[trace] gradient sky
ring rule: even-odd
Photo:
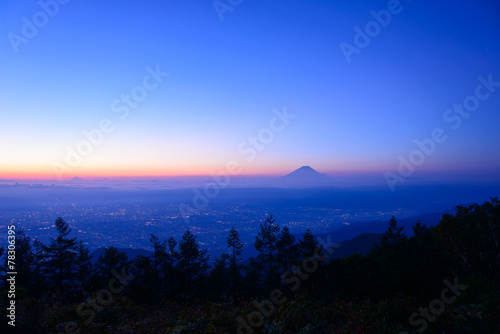
[[[36,34],[13,48],[12,35],[23,36],[23,18],[43,20],[39,2],[5,0],[0,3],[1,36],[0,89],[0,178],[25,177],[54,177],[53,163],[65,164],[68,147],[74,148],[85,138],[81,131],[98,128],[100,120],[109,118],[115,128],[75,167],[69,168],[63,176],[186,175],[207,174],[225,169],[227,162],[234,160],[242,165],[242,174],[284,174],[303,165],[309,165],[322,172],[397,170],[399,156],[407,157],[416,147],[414,140],[428,138],[435,128],[442,128],[448,137],[417,169],[421,171],[500,171],[500,86],[454,131],[442,118],[446,110],[475,92],[479,75],[500,82],[500,5],[495,1],[469,2],[402,1],[390,22],[347,62],[339,45],[343,42],[354,45],[355,27],[363,29],[373,18],[369,12],[388,9],[388,1],[243,1],[220,19],[212,1],[72,1],[59,7],[58,12],[39,28]],[[147,67],[170,73],[124,120],[112,110],[112,103],[142,83]],[[238,147],[249,148],[248,137],[256,135],[270,124],[276,110],[284,109],[297,116],[253,158],[238,151]]]

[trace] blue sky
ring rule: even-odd
[[[354,44],[355,27],[362,29],[375,18],[369,12],[385,10],[397,3],[384,1],[243,1],[220,17],[212,1],[73,1],[58,5],[58,12],[41,24],[36,34],[18,45],[12,42],[13,34],[23,38],[23,16],[31,23],[43,19],[41,4],[35,1],[9,1],[0,3],[1,22],[0,103],[0,177],[54,176],[54,163],[64,170],[64,177],[95,175],[159,175],[206,174],[219,171],[232,159],[242,163],[242,174],[283,174],[303,165],[309,165],[323,172],[354,171],[384,172],[397,170],[399,156],[408,157],[416,147],[414,141],[428,138],[436,127],[444,129],[448,138],[415,169],[421,171],[498,171],[500,167],[500,131],[500,86],[454,131],[442,118],[446,110],[475,92],[479,75],[500,82],[500,6],[493,1],[438,3],[427,1],[401,1],[397,6],[399,13],[391,15],[391,21],[347,62],[339,44]],[[141,85],[149,70],[158,67],[168,74],[123,121],[112,109],[112,102]],[[268,127],[277,110],[285,109],[295,116],[250,162],[237,148]],[[68,151],[86,139],[81,131],[96,129],[102,119],[111,119],[114,128],[73,167],[67,163]],[[41,1],[53,9],[55,1]]]

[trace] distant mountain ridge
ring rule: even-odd
[[[280,178],[280,184],[297,185],[313,185],[324,184],[331,181],[326,175],[318,172],[310,166],[303,166]]]
[[[85,180],[79,177],[76,176],[72,178],[69,182],[76,183],[85,182]]]

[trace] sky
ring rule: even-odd
[[[381,177],[411,177],[420,173],[468,173],[472,175],[499,175],[500,165],[500,5],[494,1],[456,1],[452,3],[428,1],[275,1],[263,0],[179,1],[17,1],[7,0],[0,2],[0,160],[0,178],[65,178],[80,177],[204,175],[231,171],[243,175],[283,175],[305,164],[330,175],[349,172],[375,173]],[[471,111],[453,108],[464,103]]]

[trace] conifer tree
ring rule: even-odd
[[[134,278],[130,285],[130,297],[137,302],[144,303],[154,303],[159,301],[161,296],[154,283],[156,271],[154,267],[154,261],[151,257],[138,254],[132,262],[130,271]]]
[[[314,258],[318,255],[323,253],[323,247],[319,243],[319,242],[310,230],[311,229],[307,228],[303,236],[299,241],[299,249],[301,260],[304,260],[308,258]],[[320,261],[316,261],[317,266],[314,272],[309,273],[307,280],[304,280],[301,285],[301,289],[308,291],[314,290],[317,286],[319,280],[320,282],[324,275],[323,265],[324,267],[324,262]],[[297,271],[297,265],[293,268]]]
[[[34,264],[32,270],[32,291],[35,296],[40,296],[46,288],[46,277],[44,271],[44,262],[46,258],[44,250],[44,246],[38,239],[34,239],[32,248],[33,258]]]
[[[100,255],[97,261],[96,266],[96,278],[98,286],[105,286],[108,282],[113,276],[114,271],[121,273],[124,267],[127,273],[130,264],[127,257],[126,253],[119,251],[116,247],[110,246],[112,247],[106,247],[103,254]]]
[[[319,255],[322,250],[322,246],[320,246],[318,241],[311,232],[309,228],[307,228],[301,240],[299,240],[299,247],[302,259],[303,258],[314,257],[315,253]]]
[[[73,287],[76,274],[76,270],[77,246],[76,237],[70,238],[68,236],[71,231],[68,224],[60,217],[56,219],[55,224],[58,234],[56,239],[51,239],[49,246],[43,246],[46,260],[44,263],[46,271],[45,273],[48,277],[53,287],[62,291],[67,287]]]
[[[227,245],[230,250],[230,253],[228,257],[229,274],[231,289],[233,293],[240,290],[241,286],[241,279],[242,281],[241,273],[242,265],[240,264],[241,260],[241,255],[243,248],[243,244],[240,239],[240,236],[237,230],[233,227],[230,232],[227,238]]]
[[[83,241],[79,241],[77,249],[77,259],[76,278],[79,284],[79,286],[82,291],[86,291],[90,288],[92,271],[93,266],[91,261],[92,257],[89,249],[84,245]]]
[[[407,239],[406,233],[404,232],[403,231],[403,227],[398,226],[396,220],[394,216],[392,216],[390,220],[389,225],[387,229],[383,235],[381,243],[382,246],[389,245],[393,245],[399,242],[403,241]]]
[[[32,271],[34,263],[34,256],[32,250],[31,244],[30,237],[26,235],[22,228],[20,228],[16,231],[15,256],[15,266],[17,274],[16,285],[24,287],[29,288],[31,284],[32,275]],[[6,262],[6,266],[9,259],[8,252],[7,251]]]
[[[298,260],[299,254],[298,245],[294,236],[290,232],[288,227],[284,227],[281,231],[278,237],[277,244],[278,249],[277,256],[277,260],[279,263],[281,272],[283,273],[291,268],[292,265],[298,264]]]
[[[220,297],[229,291],[228,283],[230,279],[228,275],[230,256],[224,252],[220,257],[215,260],[212,270],[210,272],[209,277],[210,295],[214,297]]]
[[[402,291],[405,284],[410,278],[410,271],[406,269],[408,261],[411,256],[407,236],[403,231],[403,227],[398,226],[396,219],[393,215],[389,222],[387,230],[384,233],[380,245],[375,245],[372,254],[378,266],[377,273],[378,280],[375,281],[381,286],[380,291],[383,294],[389,295]]]
[[[270,215],[265,222],[260,224],[260,231],[259,231],[254,244],[255,249],[258,251],[258,261],[261,267],[261,271],[264,276],[264,283],[269,289],[280,280],[279,278],[277,266],[277,241],[280,228],[275,222],[272,215]]]
[[[209,267],[208,261],[209,257],[206,255],[207,251],[206,249],[201,250],[194,234],[188,229],[184,234],[179,244],[179,261],[177,266],[179,270],[183,280],[186,284],[185,285],[187,295],[192,295],[194,290],[198,290],[202,287],[195,284],[204,278]]]

